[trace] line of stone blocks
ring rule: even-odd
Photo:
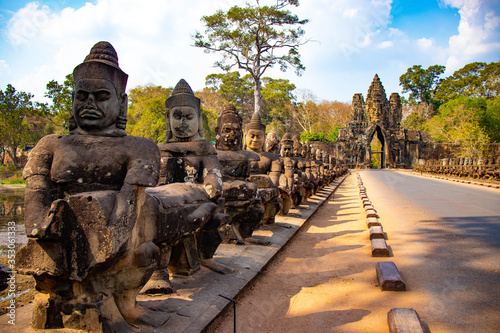
[[[358,182],[360,189],[360,195],[367,217],[366,223],[369,230],[371,245],[372,257],[390,257],[390,253],[386,241],[386,237],[376,211],[373,206],[366,193],[366,189],[363,185],[360,175],[358,173]],[[398,308],[392,308],[388,314],[388,321],[390,333],[419,333],[423,332],[430,333],[430,331],[422,324],[418,315],[414,309]],[[406,291],[406,285],[402,278],[400,273],[395,263],[391,261],[386,262],[378,262],[376,265],[377,278],[382,291]]]

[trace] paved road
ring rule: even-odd
[[[318,210],[308,223],[244,297],[238,301],[238,332],[388,332],[387,312],[394,307],[414,308],[434,333],[479,332],[500,332],[500,190],[414,176],[406,172],[383,170],[361,170],[360,174],[367,189],[367,193],[379,215],[392,254],[392,258],[372,258],[364,214],[355,177],[351,175],[323,207]],[[376,279],[375,264],[379,261],[394,261],[407,285],[407,292],[381,292]],[[232,332],[232,319],[229,315],[216,332]]]
[[[359,172],[365,181],[368,189],[372,193],[371,200],[377,202],[378,210],[385,210],[396,203],[410,204],[415,208],[423,210],[430,215],[432,220],[448,226],[462,235],[480,238],[500,248],[500,190],[475,185],[458,183],[449,181],[423,177],[409,174],[409,172],[397,172],[386,170],[368,170]]]

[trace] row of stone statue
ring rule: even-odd
[[[463,177],[468,177],[476,179],[494,180],[499,181],[500,179],[500,156],[492,156],[487,159],[458,158],[434,159],[427,160],[423,163],[415,164],[414,169],[415,171],[432,173],[450,176]]]
[[[258,113],[254,114],[243,138],[242,120],[232,105],[228,105],[217,121],[216,147],[204,140],[200,102],[184,79],[179,82],[166,102],[167,143],[159,145],[145,138],[125,136],[127,103],[126,84],[128,76],[120,69],[115,49],[108,42],[98,42],[83,62],[74,69],[74,96],[69,135],[50,135],[42,138],[31,152],[23,174],[26,181],[25,208],[25,224],[28,243],[17,252],[17,271],[34,276],[39,294],[35,297],[32,327],[38,329],[61,327],[98,331],[123,332],[130,331],[133,325],[162,325],[166,318],[137,304],[136,298],[139,293],[167,293],[172,291],[168,274],[192,275],[203,265],[219,273],[230,273],[235,269],[218,263],[213,258],[218,246],[223,242],[263,244],[251,236],[261,224],[272,224],[277,213],[286,214],[292,206],[297,207],[322,186],[327,184],[346,170],[322,152],[285,134],[281,142],[275,132],[269,132],[265,151],[265,128]],[[281,145],[281,157],[277,152]]]

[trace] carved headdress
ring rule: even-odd
[[[263,131],[265,134],[266,126],[263,124],[262,124],[260,112],[259,113],[258,111],[253,113],[250,123],[247,126],[247,130],[251,129],[255,129]]]
[[[189,140],[205,140],[204,135],[201,106],[201,103],[199,98],[195,96],[191,88],[187,82],[182,78],[177,84],[174,89],[170,97],[166,98],[165,105],[168,111],[165,113],[167,130],[166,129],[167,142],[178,141],[173,135],[170,126],[170,115],[171,111],[174,107],[181,106],[188,106],[192,107],[196,110],[198,114],[199,123],[198,133],[192,138]]]
[[[73,73],[75,88],[79,80],[86,79],[100,79],[108,81],[114,85],[118,98],[122,98],[125,94],[128,75],[121,70],[118,63],[118,56],[113,46],[108,42],[104,41],[100,41],[93,46],[83,62],[74,69]],[[119,136],[126,135],[125,131],[127,119],[127,103],[125,99],[121,106],[120,113],[116,125],[117,129],[115,134]],[[69,126],[70,132],[77,128],[73,114],[69,121]]]

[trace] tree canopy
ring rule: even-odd
[[[414,105],[421,103],[425,103],[428,105],[432,105],[436,104],[434,97],[434,91],[440,82],[439,77],[444,72],[446,68],[445,66],[437,65],[430,66],[426,69],[423,69],[421,65],[415,65],[410,68],[409,67],[406,73],[400,76],[399,81],[403,89],[402,92],[405,93],[409,92],[408,104]]]
[[[172,93],[173,88],[164,88],[160,86],[148,85],[144,86],[137,86],[129,91],[129,104],[127,114],[128,120],[126,130],[129,135],[144,137],[152,140],[157,143],[165,143],[166,138],[165,101]]]
[[[227,12],[220,10],[213,15],[203,16],[202,20],[206,26],[205,35],[197,31],[194,36],[195,46],[202,48],[209,53],[222,53],[222,59],[214,64],[228,73],[233,67],[245,71],[251,76],[254,84],[254,111],[261,112],[261,81],[266,70],[278,65],[281,71],[286,71],[289,66],[294,68],[299,76],[305,68],[301,62],[298,47],[309,41],[303,39],[305,32],[301,27],[306,24],[309,20],[301,20],[285,8],[289,5],[298,6],[298,0],[277,0],[276,4],[271,6],[262,6],[259,0],[255,0],[254,5],[247,3],[245,7],[232,6]]]
[[[44,134],[45,123],[42,114],[44,110],[39,103],[32,102],[33,94],[21,91],[17,91],[12,85],[8,84],[5,90],[0,90],[0,143],[3,149],[10,157],[16,167],[19,167],[17,156],[17,148],[36,143]],[[4,163],[2,158],[2,164]]]
[[[64,84],[60,84],[55,80],[51,80],[46,86],[47,91],[44,95],[52,100],[52,104],[48,106],[50,114],[49,121],[50,119],[49,131],[58,134],[69,134],[69,120],[72,110],[72,102],[74,87],[74,81],[73,74],[68,74],[65,78]]]
[[[442,104],[461,96],[490,98],[500,95],[500,62],[493,62],[489,64],[482,62],[475,62],[466,65],[462,68],[454,72],[453,75],[441,81],[441,82],[436,88],[435,96]]]

